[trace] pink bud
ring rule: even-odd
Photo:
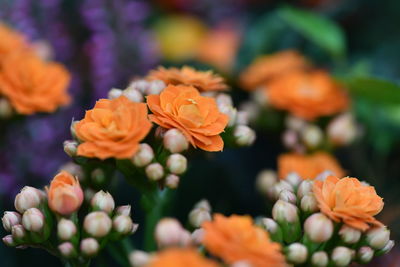
[[[15,243],[13,239],[12,235],[8,235],[4,237],[2,238],[4,239],[2,239],[5,245],[9,246],[10,247],[14,247],[15,245]]]
[[[131,101],[134,102],[143,102],[143,95],[137,90],[131,87],[128,87],[128,88],[122,91],[122,95],[123,95]]]
[[[293,192],[294,190],[294,188],[289,183],[284,180],[281,180],[273,186],[273,193],[274,199],[278,199],[281,191],[286,190]]]
[[[106,236],[110,231],[112,226],[112,222],[108,215],[105,212],[101,211],[95,211],[97,212],[92,212],[87,215],[84,220],[84,230],[90,235],[94,237],[99,238]]]
[[[97,240],[93,238],[86,238],[81,241],[80,248],[81,251],[84,255],[89,257],[93,256],[98,253],[99,249],[99,244]]]
[[[233,102],[232,98],[229,94],[223,93],[219,93],[215,98],[217,105],[219,105],[223,104],[233,106]]]
[[[299,243],[291,243],[287,248],[287,258],[289,262],[296,264],[300,264],[304,263],[307,259],[308,253],[307,249],[303,244]]]
[[[123,94],[123,91],[121,89],[115,88],[111,88],[113,89],[109,90],[108,95],[108,99],[115,99],[119,97]]]
[[[123,205],[125,206],[121,206],[117,207],[116,212],[117,215],[121,215],[130,216],[131,212],[131,206],[129,205]]]
[[[357,257],[361,263],[365,264],[370,262],[372,259],[374,255],[374,250],[371,248],[367,246],[364,246],[360,248],[357,253]]]
[[[353,244],[357,243],[360,239],[362,233],[358,230],[349,226],[345,225],[343,225],[340,230],[339,233],[340,236],[342,240],[343,241],[348,244]]]
[[[308,194],[313,192],[313,182],[310,180],[303,180],[299,185],[297,191],[297,197],[300,199],[304,196]]]
[[[389,242],[390,238],[390,231],[385,227],[377,227],[370,229],[367,233],[367,242],[372,248],[377,249],[381,249]]]
[[[71,240],[71,239],[76,233],[77,232],[76,225],[70,220],[62,218],[58,223],[57,228],[58,237],[62,240]]]
[[[299,221],[298,210],[296,206],[288,202],[282,201],[283,200],[278,200],[273,207],[272,211],[273,219],[279,222],[286,222],[293,223]]]
[[[285,147],[290,149],[291,148],[295,147],[298,143],[299,142],[297,133],[295,131],[291,130],[288,130],[284,132],[282,136],[282,141]]]
[[[263,226],[268,232],[272,234],[276,233],[279,228],[279,226],[273,219],[269,218],[263,218],[261,221],[261,222]]]
[[[235,109],[232,105],[223,104],[223,103],[218,105],[218,108],[220,112],[228,116],[229,117],[228,126],[232,126],[235,125],[236,121],[237,113],[236,107]]]
[[[6,211],[3,216],[2,219],[3,228],[7,231],[9,232],[13,226],[21,223],[21,216],[19,213],[15,212]]]
[[[294,187],[297,187],[303,180],[298,174],[294,172],[290,172],[285,178],[285,182],[286,181]]]
[[[189,145],[189,143],[186,137],[177,129],[171,129],[164,133],[163,141],[164,147],[172,153],[179,153],[184,151],[188,149]]]
[[[319,210],[318,205],[318,203],[313,193],[308,193],[301,199],[300,206],[302,211],[307,212],[315,212]]]
[[[157,163],[153,163],[149,165],[148,165],[145,170],[147,176],[150,180],[155,181],[162,179],[164,175],[164,170],[161,164]]]
[[[293,204],[296,204],[297,200],[296,195],[292,192],[286,189],[283,189],[279,194],[279,199]]]
[[[331,257],[332,260],[336,267],[337,266],[347,266],[350,264],[353,257],[354,251],[346,247],[341,246],[337,246],[333,251]]]
[[[262,170],[258,175],[256,181],[256,187],[258,191],[272,198],[274,193],[273,187],[278,181],[277,175],[275,171],[271,170]]]
[[[180,154],[173,154],[168,157],[167,162],[166,164],[168,169],[171,173],[179,175],[184,173],[186,171],[187,167],[187,158]]]
[[[182,242],[181,241],[182,234],[184,230],[179,222],[175,219],[167,218],[163,218],[165,219],[160,220],[157,225],[155,231],[155,238],[159,247],[164,247],[169,246],[178,245]]]
[[[34,232],[40,232],[43,228],[45,223],[45,219],[43,214],[39,209],[35,208],[31,208],[24,212],[24,213],[22,217],[22,223],[26,230]]]
[[[12,234],[14,240],[20,241],[26,237],[26,233],[25,229],[22,225],[18,224],[16,225],[14,225],[11,230]]]
[[[68,258],[75,254],[75,249],[71,242],[64,242],[58,246],[58,249],[63,257]]]
[[[301,137],[303,141],[306,146],[312,148],[316,148],[323,140],[323,133],[322,131],[318,126],[314,125],[309,125],[307,126],[301,130]]]
[[[253,144],[256,138],[256,134],[255,133],[252,129],[245,125],[239,125],[235,127],[234,132],[233,134],[235,139],[235,143],[240,146],[249,146]]]
[[[207,199],[203,199],[201,200],[194,205],[194,209],[203,209],[209,212],[211,212],[212,209],[210,204],[208,200]]]
[[[150,262],[151,258],[150,254],[146,252],[138,250],[135,250],[129,254],[129,262],[131,266],[136,267],[141,267],[146,265]]]
[[[113,211],[115,207],[115,203],[113,198],[110,193],[109,193],[102,190],[95,194],[91,200],[91,206],[96,210],[104,211],[105,212],[109,214]]]
[[[176,189],[178,186],[180,181],[180,177],[176,175],[172,174],[170,174],[166,176],[165,182],[165,186],[171,189]]]
[[[18,211],[22,214],[23,213],[30,208],[38,207],[40,204],[43,198],[43,194],[37,189],[29,186],[25,186],[21,191],[15,198],[15,200],[14,204],[17,211]]]
[[[312,262],[313,266],[320,267],[324,267],[328,266],[329,260],[327,253],[324,251],[318,251],[313,254],[311,258],[311,264]]]
[[[132,220],[129,216],[121,215],[117,215],[113,220],[113,229],[117,232],[123,235],[129,234],[131,233],[133,228],[133,224]]]
[[[291,129],[298,132],[302,130],[306,125],[306,121],[300,118],[290,115],[289,114],[286,118],[285,123],[287,128]]]
[[[145,143],[141,143],[139,149],[133,157],[132,159],[132,163],[136,166],[139,167],[143,167],[148,165],[149,164],[150,164],[154,157],[154,153],[153,150],[150,145],[149,145]]]
[[[316,213],[307,218],[304,224],[304,230],[307,235],[311,241],[318,243],[320,243],[328,241],[332,236],[334,228],[333,223],[330,219],[323,214],[321,213]]]

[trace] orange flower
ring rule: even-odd
[[[349,99],[346,93],[340,87],[326,72],[317,70],[309,72],[301,71],[296,71],[290,72],[275,79],[270,82],[265,90],[269,103],[276,108],[289,111],[296,116],[309,120],[313,120],[321,116],[328,116],[346,110],[349,105]]]
[[[60,173],[55,176],[51,182],[50,187],[47,189],[48,193],[48,204],[51,210],[62,215],[69,215],[78,210],[82,204],[83,200],[83,192],[81,188],[78,180],[69,173],[65,171],[61,171]]]
[[[216,74],[211,71],[199,71],[187,66],[185,66],[180,69],[174,67],[167,69],[163,67],[160,67],[156,70],[151,70],[147,78],[150,80],[160,80],[164,81],[168,85],[183,85],[192,86],[201,91],[214,91],[223,90],[227,89],[227,85],[224,82],[223,78]]]
[[[289,153],[283,154],[278,157],[278,166],[279,178],[284,179],[289,173],[293,172],[297,173],[301,178],[306,179],[314,179],[320,174],[325,171],[331,171],[335,175],[341,177],[345,176],[345,171],[341,167],[338,161],[333,157],[329,154],[324,152],[317,152],[311,155],[305,155],[294,153]]]
[[[218,267],[219,265],[213,261],[200,256],[198,252],[194,249],[182,248],[172,248],[165,250],[158,253],[155,256],[145,267]]]
[[[334,176],[328,176],[325,181],[315,181],[313,189],[318,205],[322,212],[336,222],[342,222],[354,228],[364,231],[368,229],[373,225],[378,226],[382,226],[382,224],[373,217],[381,211],[384,205],[382,198],[377,195],[374,187],[362,184],[358,179],[346,177],[341,179]]]
[[[5,95],[19,114],[27,114],[27,115],[39,112],[54,112],[59,106],[68,104],[70,99],[66,91],[70,80],[70,76],[67,70],[60,64],[43,61],[32,53],[20,52],[15,52],[5,57],[2,62],[2,67],[0,73],[0,95]]]
[[[147,98],[147,103],[150,109],[154,113],[149,117],[153,122],[166,129],[175,128],[180,130],[194,147],[198,147],[207,151],[221,151],[224,144],[222,138],[218,135],[223,132],[228,122],[229,117],[219,111],[214,99],[210,97],[203,97],[194,87],[179,85],[177,86],[169,85],[162,91],[160,95],[149,95]]]
[[[240,76],[240,82],[243,88],[249,91],[254,90],[261,86],[265,85],[266,82],[282,74],[295,70],[307,68],[311,65],[306,59],[297,52],[292,50],[287,50],[280,52],[274,54],[261,57],[257,59],[246,69],[243,72]]]
[[[121,96],[113,100],[105,99],[101,99],[97,101],[93,109],[87,111],[84,118],[75,125],[76,135],[82,143],[78,147],[77,154],[81,156],[90,157],[96,157],[103,160],[107,158],[112,158],[123,159],[132,157],[139,148],[139,142],[146,137],[151,128],[151,123],[148,119],[148,113],[146,104],[142,103],[131,102],[125,96]]]
[[[252,219],[248,216],[242,216],[234,215],[227,217],[216,213],[213,221],[203,223],[202,227],[204,228],[205,232],[203,243],[208,251],[212,254],[219,257],[229,264],[239,261],[245,261],[256,267],[260,267],[275,266],[273,267],[285,266],[285,261],[281,251],[281,246],[277,243],[271,242],[267,232],[260,228],[254,225]]]
[[[14,52],[26,49],[28,46],[23,36],[17,32],[13,30],[4,24],[0,23],[0,62],[7,55]]]

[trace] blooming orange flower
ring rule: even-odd
[[[0,61],[7,55],[14,52],[26,49],[28,46],[23,36],[17,32],[13,30],[4,24],[0,23]]]
[[[107,158],[112,158],[123,159],[132,157],[139,148],[139,142],[146,137],[151,128],[151,123],[148,119],[148,113],[146,104],[133,102],[124,96],[121,96],[113,100],[105,99],[101,99],[97,101],[93,109],[87,111],[84,118],[75,125],[76,135],[82,143],[78,147],[77,154],[81,156],[90,157],[96,157],[103,160]]]
[[[172,248],[165,250],[158,253],[156,255],[145,267],[218,267],[219,265],[213,261],[200,256],[198,252],[194,249],[182,248]]]
[[[70,99],[66,91],[70,80],[70,76],[67,70],[60,64],[43,61],[32,53],[20,52],[16,52],[7,56],[3,59],[0,74],[0,94],[6,96],[18,113],[27,115],[39,112],[53,112],[60,106],[68,104]]]
[[[192,86],[201,91],[214,91],[223,90],[227,89],[227,85],[224,82],[223,78],[216,74],[211,71],[198,71],[193,68],[185,66],[180,69],[174,67],[167,69],[163,67],[160,67],[156,70],[151,70],[147,78],[151,80],[160,80],[164,81],[168,85],[183,85]]]
[[[47,191],[48,191],[48,204],[51,210],[57,213],[64,215],[69,215],[78,210],[82,204],[83,200],[83,192],[81,188],[78,180],[69,173],[65,171],[61,171],[60,173],[55,176],[51,182],[50,186]]]
[[[346,177],[341,179],[334,176],[328,176],[325,181],[315,181],[313,189],[318,205],[322,212],[336,222],[342,222],[354,228],[364,231],[368,229],[373,225],[378,226],[382,226],[382,224],[373,217],[379,213],[384,206],[383,199],[377,195],[374,187],[362,184],[358,179]]]
[[[202,226],[205,231],[203,242],[208,252],[219,257],[229,264],[240,261],[245,261],[256,267],[260,267],[275,266],[273,267],[285,266],[285,261],[281,251],[281,246],[277,243],[271,242],[267,232],[253,224],[251,217],[234,215],[227,217],[216,213],[213,221],[205,222]]]
[[[310,63],[301,55],[297,52],[292,50],[288,50],[280,52],[274,54],[265,56],[258,58],[246,69],[243,72],[240,76],[240,82],[242,87],[247,90],[250,91],[254,90],[261,86],[265,85],[265,83],[273,78],[275,78],[279,75],[284,74],[290,72],[294,70],[303,69],[309,67]]]
[[[278,166],[279,178],[284,179],[289,173],[293,172],[297,173],[301,178],[306,179],[314,179],[320,174],[325,171],[331,171],[335,175],[341,177],[345,176],[345,171],[341,167],[338,161],[333,157],[329,154],[324,152],[317,152],[311,155],[305,155],[294,153],[289,153],[283,154],[278,157]]]
[[[340,87],[326,72],[317,70],[312,72],[298,71],[290,72],[275,79],[269,82],[265,90],[269,103],[276,108],[288,111],[296,116],[309,120],[313,120],[319,117],[331,115],[346,110],[349,105],[349,99],[346,93]]]
[[[224,143],[219,134],[224,131],[229,119],[228,116],[219,111],[214,98],[201,96],[199,92],[194,87],[179,85],[177,86],[169,85],[162,91],[160,95],[149,95],[147,98],[147,103],[150,109],[154,113],[149,117],[153,122],[167,129],[176,128],[180,130],[194,147],[198,147],[207,151],[222,151]]]

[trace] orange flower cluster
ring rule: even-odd
[[[39,58],[24,40],[20,34],[11,30],[4,25],[0,24],[0,94],[8,99],[13,107],[18,113],[27,115],[39,112],[53,112],[59,107],[69,103],[70,99],[66,91],[70,80],[70,76],[68,72],[62,65],[52,62],[46,62]]]
[[[146,137],[152,126],[148,118],[148,111],[145,103],[130,102],[125,96],[121,96],[113,100],[103,99],[98,100],[93,109],[86,112],[85,117],[75,125],[75,129],[78,139],[82,142],[78,147],[77,154],[81,156],[90,157],[95,157],[101,159],[112,158],[123,159],[132,157],[139,148],[139,142]]]
[[[206,267],[218,267],[219,265],[213,261],[200,256],[198,252],[194,249],[182,248],[171,248],[160,252],[156,254],[155,258],[150,261],[146,266],[147,267]]]
[[[219,111],[216,102],[214,98],[201,96],[198,90],[191,86],[177,85],[179,86],[169,85],[158,95],[148,95],[147,100],[148,106],[153,113],[150,118],[153,122],[167,129],[175,128],[180,130],[194,147],[198,147],[206,151],[222,151],[224,144],[223,140],[219,134],[223,132],[228,122],[228,116]]]
[[[168,85],[183,85],[192,86],[202,92],[205,91],[214,91],[225,90],[229,87],[224,83],[224,79],[211,71],[199,71],[187,66],[185,66],[180,69],[174,67],[167,69],[163,67],[160,67],[156,70],[151,70],[147,78],[147,79],[152,80],[160,80],[164,81]]]
[[[377,195],[374,187],[365,185],[355,178],[350,178],[348,177],[340,179],[334,176],[328,176],[325,181],[315,181],[314,184],[313,190],[319,206],[322,212],[336,222],[342,222],[350,226],[363,231],[368,230],[373,225],[378,226],[382,226],[382,224],[374,218],[382,209],[384,205],[382,198]]]
[[[325,171],[331,171],[335,175],[341,177],[345,176],[345,171],[341,167],[338,161],[329,154],[324,152],[317,152],[311,155],[305,155],[294,153],[288,153],[280,155],[278,159],[278,166],[279,178],[284,179],[289,173],[293,172],[297,173],[302,179],[314,179],[320,174]]]
[[[242,216],[234,215],[227,217],[216,213],[213,221],[203,223],[202,227],[204,228],[205,232],[203,243],[208,252],[223,259],[226,263],[231,264],[240,261],[245,261],[255,267],[280,266],[285,266],[285,261],[284,257],[281,253],[281,246],[277,243],[271,242],[267,232],[254,225],[252,219],[247,216]]]

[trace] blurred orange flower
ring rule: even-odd
[[[273,78],[275,78],[280,75],[288,73],[292,71],[306,68],[310,66],[310,63],[301,55],[297,52],[293,50],[288,50],[280,52],[270,55],[268,55],[257,58],[248,68],[244,70],[240,76],[240,83],[243,88],[249,91],[254,90],[261,86],[264,86],[266,82],[270,81]]]
[[[294,115],[307,120],[313,120],[319,117],[331,115],[348,109],[350,100],[348,96],[336,82],[324,71],[317,70],[308,72],[304,71],[293,71],[283,75],[269,82],[265,91],[269,103],[276,108],[288,111]]]
[[[228,88],[224,82],[223,78],[216,74],[211,71],[198,71],[193,68],[185,66],[180,69],[172,67],[168,69],[160,67],[156,70],[151,70],[147,78],[150,80],[160,80],[164,81],[168,85],[170,84],[175,85],[183,85],[192,86],[201,91],[213,91],[224,90]]]
[[[342,168],[337,160],[329,154],[324,152],[317,152],[311,155],[305,155],[294,153],[289,153],[283,154],[278,157],[278,166],[279,178],[284,179],[289,173],[293,172],[297,173],[302,179],[314,179],[320,174],[325,171],[331,171],[335,175],[341,177],[345,176],[345,172]]]
[[[2,23],[0,23],[0,61],[8,54],[28,48],[28,46],[23,36],[17,32],[13,30],[6,25]]]
[[[83,192],[81,188],[78,180],[69,173],[65,171],[62,171],[54,177],[50,184],[50,187],[47,189],[48,193],[48,204],[51,210],[59,214],[64,215],[69,215],[78,210],[82,204],[83,200]]]
[[[150,109],[154,113],[149,117],[153,122],[166,129],[175,128],[180,130],[194,147],[198,147],[207,151],[222,151],[224,143],[220,135],[224,130],[228,122],[228,116],[219,111],[216,102],[214,98],[201,96],[198,90],[191,86],[177,85],[179,86],[169,85],[158,95],[149,95],[147,98],[147,103]]]
[[[341,179],[334,176],[328,176],[325,181],[315,181],[313,189],[318,205],[322,212],[336,222],[342,222],[354,228],[364,231],[368,229],[373,225],[378,226],[382,226],[382,224],[373,217],[381,211],[384,205],[382,198],[377,195],[373,186],[365,185],[361,183],[358,179],[346,177]]]
[[[170,248],[160,252],[155,255],[154,259],[150,260],[149,264],[145,265],[147,267],[215,267],[220,266],[213,261],[203,257],[194,249],[182,248]]]
[[[209,253],[219,257],[229,264],[239,261],[246,261],[252,266],[256,267],[275,266],[273,267],[285,266],[285,262],[284,257],[281,253],[281,248],[280,244],[272,242],[269,238],[268,233],[262,229],[254,225],[251,217],[234,215],[227,217],[216,213],[213,221],[203,223],[202,227],[204,228],[205,232],[203,243]]]
[[[81,156],[90,157],[95,157],[103,160],[107,158],[112,158],[123,159],[132,157],[139,148],[139,142],[146,137],[152,126],[151,122],[148,119],[148,111],[145,103],[138,103],[130,101],[124,95],[112,100],[106,99],[101,99],[97,101],[93,109],[87,111],[85,115],[84,119],[75,124],[76,135],[82,143],[78,147],[77,154]]]
[[[38,112],[53,112],[60,106],[68,104],[71,101],[67,91],[70,79],[70,74],[61,64],[44,61],[32,53],[22,52],[14,52],[3,58],[0,74],[0,94],[4,95],[11,103],[18,113],[23,114],[32,114]]]

